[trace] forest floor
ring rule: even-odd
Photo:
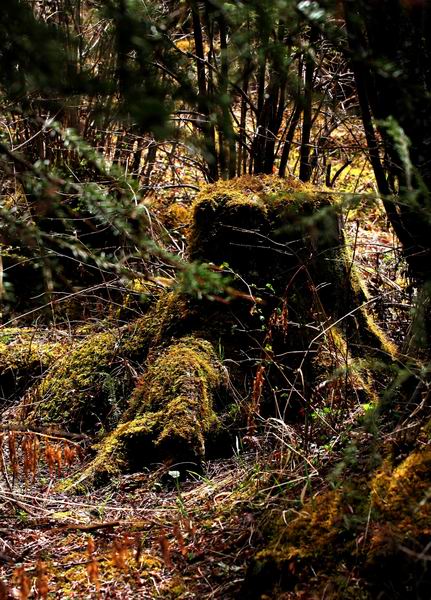
[[[277,504],[279,498],[294,511],[301,507],[306,499],[325,488],[325,474],[342,457],[335,442],[321,448],[310,446],[306,453],[298,446],[267,441],[278,434],[267,425],[265,433],[244,448],[238,437],[231,459],[213,461],[180,479],[174,465],[156,465],[151,471],[118,477],[105,487],[78,494],[60,491],[63,478],[78,472],[82,464],[62,465],[61,472],[53,473],[59,467],[42,460],[37,471],[17,463],[15,473],[4,462],[11,448],[3,451],[0,474],[0,600],[11,598],[174,598],[225,599],[241,597],[241,588],[251,558],[262,544],[259,520],[264,511]],[[379,216],[365,224],[360,216],[350,224],[355,260],[372,294],[384,299],[376,304],[378,320],[397,342],[403,338],[409,307],[392,234],[386,231]],[[349,420],[346,416],[342,425],[344,429]]]
[[[57,478],[42,468],[33,484],[14,484],[7,478],[0,485],[1,512],[0,543],[1,598],[234,598],[239,596],[249,561],[259,544],[259,534],[256,527],[257,516],[270,505],[280,491],[287,491],[298,498],[310,479],[297,474],[293,467],[281,484],[276,481],[276,463],[280,464],[280,453],[264,454],[240,452],[233,459],[210,462],[201,474],[190,473],[185,481],[176,480],[177,472],[162,466],[151,472],[120,477],[102,489],[78,495],[56,491]]]

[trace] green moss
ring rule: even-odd
[[[266,521],[270,523],[268,545],[257,554],[248,576],[247,588],[259,590],[258,582],[263,578],[266,582],[259,593],[297,589],[310,591],[310,598],[330,583],[334,590],[333,598],[340,599],[347,597],[344,590],[335,584],[341,572],[353,572],[361,590],[372,598],[427,598],[431,581],[431,569],[424,553],[431,535],[431,449],[412,452],[400,465],[393,467],[387,459],[368,481],[352,476],[335,490],[328,491],[308,502],[300,512],[292,511],[292,519],[268,514]],[[257,592],[249,598],[260,598]],[[314,583],[308,588],[311,579]]]
[[[147,323],[151,337],[151,343],[152,347],[158,347],[159,345],[168,343],[171,339],[183,334],[193,324],[193,316],[189,301],[185,296],[175,292],[168,292],[162,296],[156,305],[155,309],[148,315]]]
[[[129,450],[132,443],[140,445],[139,452],[144,454],[148,449],[148,441],[152,436],[156,423],[157,415],[146,415],[132,421],[118,425],[114,431],[106,436],[102,442],[95,446],[96,457],[81,474],[67,482],[65,489],[72,488],[76,491],[84,491],[86,485],[96,485],[104,482],[130,469],[128,462]],[[140,456],[143,465],[147,456]]]
[[[274,598],[283,592],[294,589],[310,591],[310,597],[320,597],[317,592],[321,586],[322,579],[327,583],[336,574],[341,574],[339,567],[355,553],[355,539],[366,518],[367,492],[363,490],[358,494],[354,489],[347,487],[325,492],[309,501],[300,511],[287,511],[283,517],[271,514],[267,516],[270,526],[269,542],[265,548],[257,553],[246,579],[245,588],[250,598],[260,598],[264,593]],[[341,599],[347,597],[342,593],[331,597]],[[313,581],[311,589],[307,586]]]
[[[217,392],[221,392],[225,382],[226,374],[213,349],[209,342],[191,337],[181,339],[166,350],[150,365],[147,372],[138,384],[132,396],[130,414],[134,414],[138,417],[144,415],[157,415],[156,436],[154,442],[156,447],[176,446],[191,450],[196,457],[203,458],[205,454],[205,437],[219,423],[214,410]]]
[[[374,597],[405,598],[428,598],[431,587],[431,567],[427,553],[431,532],[431,450],[413,451],[399,466],[391,467],[387,460],[371,481],[371,504],[375,518],[371,520],[368,532],[367,549],[363,569]],[[387,596],[382,596],[382,587]]]
[[[97,334],[83,340],[69,353],[59,360],[41,382],[31,397],[31,404],[36,406],[31,412],[31,420],[38,420],[51,423],[63,423],[72,428],[81,428],[81,423],[87,429],[89,424],[97,422],[99,406],[98,402],[116,359],[116,351],[115,346],[119,336],[114,333],[108,332]],[[106,412],[101,409],[100,413]]]
[[[187,595],[188,590],[187,581],[182,579],[181,575],[178,575],[165,583],[162,588],[162,593],[164,598],[168,598],[172,599],[179,598],[186,598],[188,594]]]
[[[380,352],[380,355],[392,360],[395,361],[399,354],[398,349],[396,346],[381,329],[367,310],[362,309],[362,315],[365,321],[365,331],[368,332],[368,339],[363,340],[367,343],[367,350],[373,352]]]
[[[345,488],[326,492],[306,504],[298,515],[293,518],[287,525],[280,521],[277,527],[270,546],[257,555],[259,560],[270,556],[279,565],[292,560],[302,562],[306,559],[316,559],[322,563],[332,563],[333,559],[331,553],[342,535],[346,542],[346,532],[352,531],[351,539],[357,522],[361,521],[364,502],[366,494],[355,495],[354,490]]]
[[[372,529],[371,554],[376,555],[387,554],[388,548],[394,546],[394,539],[400,544],[408,545],[412,541],[419,538],[429,538],[431,534],[431,450],[413,452],[398,466],[392,469],[387,461],[372,480],[371,487],[372,492],[371,497],[373,505],[380,514],[380,526]],[[382,523],[386,529],[386,535],[382,535]]]
[[[152,309],[144,316],[125,326],[107,331],[93,333],[84,337],[52,366],[43,379],[27,396],[22,407],[22,414],[28,421],[48,424],[60,423],[73,430],[82,430],[91,431],[101,426],[109,430],[118,422],[125,407],[125,403],[133,384],[132,370],[127,367],[130,362],[142,364],[151,348],[165,344],[182,331],[189,316],[187,300],[177,294],[171,292],[163,295]]]
[[[16,394],[21,393],[31,384],[35,377],[42,375],[54,361],[66,352],[67,342],[61,340],[61,336],[56,335],[53,342],[54,332],[30,328],[3,328],[0,332],[0,385],[2,398],[8,398]]]
[[[146,464],[165,458],[173,457],[175,461],[188,460],[200,460],[204,458],[206,437],[217,429],[219,422],[214,410],[226,384],[226,374],[209,342],[191,337],[186,337],[179,340],[160,352],[157,358],[153,357],[147,371],[138,383],[132,395],[129,409],[126,413],[121,424],[101,442],[97,449],[97,456],[84,474],[84,478],[100,479],[125,470],[137,470]]]

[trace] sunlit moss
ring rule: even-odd
[[[383,552],[386,543],[393,544],[393,537],[400,539],[406,543],[409,538],[422,537],[427,537],[431,535],[431,450],[412,452],[398,467],[392,469],[387,461],[374,477],[371,484],[373,506],[380,512],[382,524],[391,531],[391,536],[382,536],[378,526],[373,532],[372,545],[373,552]]]
[[[147,314],[125,326],[100,332],[90,333],[78,342],[52,366],[40,383],[29,392],[23,405],[23,414],[28,420],[46,423],[61,423],[72,429],[82,429],[88,431],[99,427],[112,428],[120,418],[133,383],[133,372],[126,367],[129,362],[140,364],[144,361],[150,348],[169,342],[172,337],[182,330],[182,323],[188,316],[186,299],[172,292],[164,294]]]
[[[82,424],[96,421],[100,394],[106,379],[109,375],[109,371],[115,363],[115,345],[118,338],[115,333],[108,332],[97,334],[83,340],[69,353],[57,362],[53,369],[48,373],[37,388],[31,401],[37,405],[32,412],[32,419],[39,417],[41,421],[52,423],[57,422],[65,423],[73,427],[78,427]]]
[[[18,391],[22,391],[29,385],[35,377],[43,374],[53,362],[59,358],[66,350],[68,346],[67,340],[62,341],[60,336],[55,336],[53,342],[53,332],[29,328],[3,328],[0,332],[0,384],[3,397],[8,397]]]
[[[245,269],[242,274],[253,272],[248,262],[257,269],[264,255],[265,239],[286,223],[282,212],[289,208],[291,212],[304,214],[304,196],[309,204],[318,198],[317,194],[311,195],[312,187],[294,178],[284,179],[267,175],[259,176],[246,175],[238,178],[205,186],[198,195],[193,206],[193,220],[190,235],[190,253],[192,257],[211,261],[216,263],[229,262],[234,268]],[[254,256],[250,256],[250,247],[254,248]]]
[[[146,372],[138,383],[132,395],[129,409],[123,417],[123,422],[99,444],[96,458],[83,476],[94,478],[110,476],[124,470],[135,470],[163,458],[175,457],[178,461],[187,459],[200,460],[204,458],[206,437],[220,425],[214,407],[223,393],[226,383],[226,374],[209,342],[191,337],[186,337],[178,340],[154,357]]]
[[[259,588],[259,581],[266,577],[263,591],[307,589],[308,580],[313,579],[312,593],[337,581],[340,571],[354,569],[362,590],[371,597],[425,597],[431,582],[431,570],[423,552],[429,542],[431,530],[431,450],[413,451],[402,463],[394,468],[387,459],[368,480],[353,474],[337,488],[312,499],[299,511],[291,511],[291,518],[268,515],[269,529],[269,544],[256,555],[248,576],[247,589]],[[347,598],[345,591],[334,585],[334,600]],[[257,593],[250,598],[260,598]]]
[[[369,336],[368,343],[368,351],[380,353],[390,359],[396,359],[399,353],[396,346],[388,337],[376,323],[368,311],[363,311],[362,313],[366,323],[366,330]]]

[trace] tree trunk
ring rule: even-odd
[[[419,284],[431,279],[431,114],[429,110],[429,99],[431,91],[431,8],[429,3],[364,0],[360,2],[345,0],[344,5],[352,61],[371,160],[380,192],[383,196],[388,216],[402,244],[412,277]],[[390,160],[385,175],[379,156],[371,115],[377,120],[379,131]],[[387,197],[391,192],[387,177],[398,182],[398,201]],[[394,124],[381,122],[393,117]]]

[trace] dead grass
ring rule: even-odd
[[[64,476],[80,468],[77,464],[65,468],[61,476],[42,464],[34,481],[18,473],[12,485],[5,472],[0,485],[3,526],[0,530],[0,578],[11,597],[84,598],[237,598],[249,563],[261,541],[257,525],[260,514],[277,501],[278,495],[289,496],[294,505],[303,502],[313,488],[310,483],[320,481],[319,469],[311,465],[319,456],[305,456],[291,435],[275,450],[268,434],[245,443],[255,446],[253,450],[239,449],[233,459],[209,462],[201,473],[188,472],[185,481],[178,481],[175,465],[160,465],[147,472],[120,476],[104,488],[75,496],[58,491],[58,484]],[[304,469],[304,459],[312,468]]]

